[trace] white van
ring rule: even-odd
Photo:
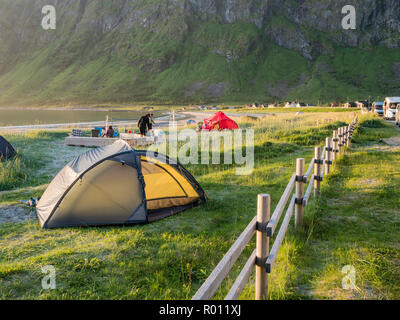
[[[387,97],[384,102],[384,107],[383,105],[384,113],[384,118],[387,119],[395,120],[396,118],[396,112],[397,112],[396,108],[399,103],[400,105],[400,97]]]
[[[383,111],[384,102],[374,102],[372,106],[372,112],[377,115],[383,117],[384,115],[384,109]]]

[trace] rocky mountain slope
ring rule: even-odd
[[[309,102],[342,100],[393,95],[400,95],[400,1],[394,0],[149,0],[0,0],[0,105],[44,104],[148,102],[175,103],[275,101],[300,99]],[[355,5],[357,16],[357,30],[343,30],[342,25],[342,7],[349,4]],[[49,4],[57,9],[57,30],[42,30],[42,7]]]

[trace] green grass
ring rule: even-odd
[[[307,236],[302,253],[302,263],[297,272],[299,279],[292,285],[302,287],[311,297],[327,299],[398,299],[400,292],[399,246],[400,206],[400,194],[397,186],[400,181],[400,176],[397,169],[400,164],[399,147],[388,147],[379,143],[379,138],[400,135],[397,130],[377,119],[367,119],[362,121],[356,133],[352,148],[336,162],[332,172],[323,184],[321,197],[307,210],[305,232]],[[346,265],[353,265],[356,271],[356,290],[348,291],[341,289],[342,269]]]
[[[17,156],[15,158],[5,161],[0,162],[0,190],[6,190],[10,189],[15,186],[24,182],[27,181],[27,171],[25,161],[21,157]]]
[[[37,170],[41,163],[46,162],[40,156],[40,150],[33,150],[38,146],[36,142],[38,140],[50,142],[53,138],[53,134],[38,131],[36,132],[30,132],[24,135],[4,135],[17,150],[17,155],[13,158],[7,161],[0,162],[0,191],[16,189],[26,186],[34,185],[39,183],[43,180],[33,173]]]
[[[22,134],[4,133],[4,137],[13,145],[17,152],[17,156],[10,160],[0,163],[0,191],[8,191],[6,196],[0,193],[0,201],[13,198],[13,189],[17,194],[24,189],[29,190],[33,187],[37,187],[44,184],[48,183],[53,176],[59,171],[61,164],[65,164],[76,156],[84,151],[84,149],[69,147],[64,147],[64,139],[68,132],[60,131],[47,132],[43,131],[32,131]]]
[[[248,223],[256,213],[256,196],[260,193],[270,193],[272,198],[272,208],[276,205],[295,167],[295,158],[304,157],[308,163],[313,154],[313,146],[324,143],[326,134],[352,117],[348,113],[337,114],[338,122],[322,124],[325,114],[284,115],[240,123],[241,127],[252,127],[255,131],[255,170],[250,176],[236,176],[232,166],[212,165],[187,165],[210,197],[210,201],[202,206],[152,224],[125,227],[82,228],[43,230],[35,219],[27,222],[0,225],[0,298],[39,299],[190,299]],[[398,190],[394,187],[400,178],[396,170],[399,164],[398,152],[377,143],[375,129],[382,130],[378,137],[386,137],[398,134],[391,127],[374,118],[361,118],[361,126],[355,134],[353,147],[335,163],[332,174],[323,183],[321,198],[312,201],[306,211],[304,229],[297,233],[290,227],[278,258],[276,267],[270,278],[270,299],[347,298],[399,298],[399,243]],[[216,299],[224,297],[255,245],[252,241],[216,294]],[[357,292],[347,292],[341,289],[341,268],[346,264],[354,265],[357,272]],[[51,291],[41,290],[41,266],[55,265],[57,273],[57,289]],[[18,191],[5,196],[1,201],[12,202],[19,196],[42,191],[40,184],[39,189]],[[240,299],[254,299],[254,274]],[[59,138],[46,133],[35,138],[37,146]],[[34,171],[39,176],[50,163],[42,162]],[[15,136],[13,142],[18,144],[30,138]],[[31,153],[33,158],[40,158],[39,154]],[[311,142],[309,135],[317,136]],[[316,128],[317,119],[322,123]]]

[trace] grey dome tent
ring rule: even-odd
[[[16,153],[13,147],[12,146],[4,137],[0,136],[0,161],[9,159],[15,156]]]
[[[172,163],[167,156],[159,154],[150,155],[143,151],[134,150],[125,141],[119,140],[112,145],[91,150],[79,156],[64,167],[52,181],[40,199],[37,205],[37,215],[42,228],[50,228],[111,225],[125,225],[152,222],[177,213],[206,201],[204,192],[199,184],[187,170],[178,163]]]

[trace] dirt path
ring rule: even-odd
[[[91,128],[98,126],[104,126],[105,121],[94,121],[92,122],[64,123],[54,124],[27,125],[11,126],[0,126],[0,132],[7,132],[11,131],[16,132],[23,132],[35,130],[58,130],[76,128],[86,129]],[[121,121],[113,121],[111,125],[119,127],[130,126],[136,127],[138,119],[133,120]],[[155,118],[156,123],[167,127],[168,125],[169,115],[162,115]],[[178,113],[176,115],[176,120],[182,120],[186,118],[186,115]]]
[[[400,147],[400,135],[398,136],[392,137],[387,139],[383,139],[383,143],[384,142],[390,146],[395,147]]]
[[[400,147],[400,128],[397,126],[395,126],[399,133],[399,135],[390,138],[384,139],[381,140],[388,145],[392,149]],[[394,122],[393,123],[392,121],[393,125],[395,125]]]
[[[7,223],[14,223],[23,222],[29,220],[37,220],[35,210],[23,205],[16,204],[14,205],[0,205],[0,224]]]

